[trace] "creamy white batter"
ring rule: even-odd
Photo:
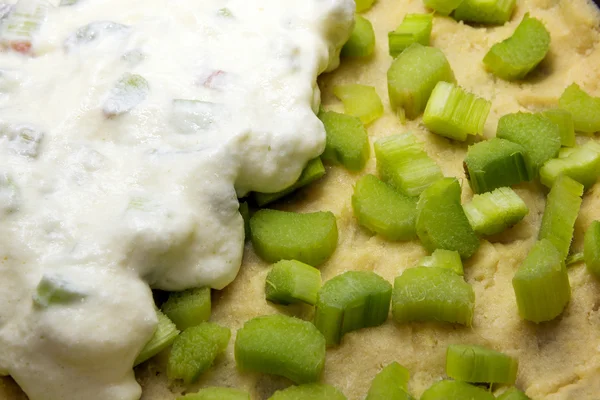
[[[133,376],[132,363],[155,329],[156,319],[150,287],[174,291],[203,285],[221,289],[234,279],[241,263],[244,231],[236,197],[253,190],[267,192],[283,189],[298,177],[306,161],[323,152],[325,131],[314,113],[319,103],[316,75],[338,65],[339,50],[352,28],[354,1],[348,0],[81,0],[65,7],[38,0],[20,0],[0,27],[0,145],[0,374],[11,374],[32,400],[130,400],[140,398],[140,389]],[[37,15],[32,42],[8,26],[15,21],[16,11]],[[37,291],[41,289],[58,289],[48,305],[48,294]]]

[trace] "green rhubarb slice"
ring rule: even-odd
[[[181,292],[172,292],[165,303],[160,308],[170,320],[176,325],[178,329],[182,331],[188,328],[209,320],[211,313],[211,289],[207,287],[205,288],[191,289]]]
[[[573,116],[574,127],[576,131],[586,133],[594,133],[600,131],[600,98],[591,96],[587,93],[578,85],[574,83],[565,89],[559,100],[559,104],[561,108],[569,112]]]
[[[540,167],[547,161],[557,156],[561,146],[561,141],[560,130],[558,126],[546,118],[539,114],[522,113],[506,114],[499,119],[496,137],[511,141],[520,145],[526,150],[525,159],[530,180],[537,178]]]
[[[417,237],[415,225],[416,217],[416,199],[403,195],[372,175],[365,175],[355,185],[352,203],[354,214],[359,224],[389,240],[411,240]]]
[[[364,125],[367,125],[379,118],[383,115],[383,105],[379,96],[373,86],[357,84],[336,85],[333,89],[334,95],[341,100],[344,105],[345,113],[359,118]]]
[[[413,134],[407,133],[408,134],[394,135],[382,138],[376,141],[374,146],[377,162],[377,171],[382,180],[406,195],[411,197],[418,196],[430,185],[443,177],[441,169],[427,154],[422,143],[418,142]]]
[[[457,180],[453,178],[444,178],[435,182],[422,193],[417,204],[417,217],[416,224],[417,234],[425,248],[432,252],[437,248],[458,251],[462,258],[469,258],[476,252],[479,246],[479,239],[473,230],[465,214],[461,204],[461,189]]]
[[[414,119],[425,110],[426,104],[438,81],[455,82],[454,74],[448,61],[443,52],[439,49],[414,43],[399,55],[392,63],[387,73],[388,87],[388,93],[392,109],[396,111],[403,109],[405,116],[410,119]]]
[[[33,296],[33,300],[36,305],[42,308],[59,305],[64,305],[80,301],[87,297],[87,295],[76,282],[62,275],[56,274],[45,274],[42,277],[36,288],[36,292]]]
[[[495,397],[487,389],[475,386],[464,382],[458,381],[443,380],[435,383],[423,393],[420,400],[495,400]]]
[[[418,264],[418,266],[425,267],[429,267],[444,268],[452,271],[459,275],[464,275],[464,271],[462,261],[460,255],[457,251],[446,250],[442,249],[436,249],[431,256],[426,256],[422,258]]]
[[[355,0],[356,6],[356,12],[362,12],[366,11],[371,8],[375,0]]]
[[[468,135],[482,135],[485,123],[491,108],[491,102],[467,92],[454,84],[443,81],[437,83],[431,94],[424,112],[423,119],[424,125],[432,132],[445,137],[461,141],[465,141]]]
[[[499,400],[532,400],[527,396],[521,391],[514,387],[511,387],[496,399]]]
[[[523,319],[537,323],[552,320],[562,313],[571,297],[571,291],[566,267],[561,254],[548,239],[543,239],[536,243],[519,268],[512,281],[516,297],[519,313]]]
[[[316,267],[321,265],[332,255],[337,245],[338,232],[335,216],[331,212],[299,213],[289,212],[267,209],[263,209],[256,212],[250,219],[251,240],[256,253],[265,260],[272,263],[285,259],[290,260],[297,260]]]
[[[463,0],[423,0],[425,6],[436,11],[438,13],[442,15],[449,15],[461,4]]]
[[[588,271],[600,278],[600,221],[593,221],[585,233],[584,240],[584,258]]]
[[[539,233],[539,239],[548,239],[560,253],[563,260],[567,257],[573,236],[575,222],[579,213],[584,189],[583,185],[566,176],[561,176],[556,181],[552,187],[548,195]]]
[[[514,32],[512,36],[499,43],[494,44],[484,58],[483,62],[488,70],[502,79],[511,81],[525,78],[546,56],[549,50],[550,44],[550,34],[542,22],[526,14],[521,22]]]
[[[416,321],[436,321],[461,324],[471,327],[474,309],[475,296],[472,287],[464,281],[463,277],[446,268],[428,267],[417,267],[408,269],[400,276],[395,279],[392,300],[392,311],[394,319],[400,323]]]
[[[191,327],[182,332],[175,340],[171,349],[167,365],[167,375],[170,380],[180,379],[186,384],[190,384],[198,380],[201,374],[210,368],[217,356],[225,350],[230,339],[231,333],[229,329],[213,323],[208,322],[204,322],[199,325]]]
[[[494,383],[515,384],[518,368],[518,360],[503,353],[483,347],[472,345],[460,345],[456,344],[448,346],[446,356],[446,374],[450,377],[456,380],[474,383]]]
[[[540,170],[540,179],[541,183],[548,187],[552,187],[559,176],[566,175],[584,185],[585,190],[590,189],[596,182],[600,174],[600,144],[593,140],[590,140],[580,147],[565,149],[561,149],[558,158],[552,159],[546,162]]]
[[[262,207],[266,205],[282,198],[302,187],[306,186],[314,182],[324,176],[326,171],[320,158],[316,158],[309,161],[296,182],[289,187],[281,191],[274,193],[266,193],[254,192],[254,198],[258,206]]]
[[[559,127],[561,139],[561,146],[572,147],[576,146],[575,132],[575,128],[572,114],[570,112],[563,109],[558,108],[554,109],[547,110],[541,113],[545,117],[552,121]]]
[[[381,325],[388,318],[392,288],[391,284],[381,277],[373,272],[367,271],[348,271],[329,280],[324,284],[319,292],[316,306],[314,324],[325,337],[327,346],[332,346],[340,343],[341,339],[344,334],[354,330]]]
[[[202,389],[198,392],[179,397],[177,400],[251,400],[250,396],[247,392],[240,390],[232,388],[216,387],[211,387]]]
[[[352,116],[329,111],[319,113],[319,117],[323,123],[326,131],[326,146],[321,158],[325,161],[334,164],[340,164],[349,170],[356,171],[363,169],[370,155],[370,149],[367,131],[359,118]]]
[[[396,57],[407,48],[414,43],[418,43],[425,46],[429,46],[433,22],[433,14],[407,14],[398,28],[394,31],[388,33],[388,41],[389,53],[392,57]]]
[[[502,25],[509,21],[513,13],[516,4],[516,0],[464,0],[453,13],[453,17],[457,20],[477,23],[481,24]]]
[[[250,227],[249,222],[251,214],[250,215],[250,210],[249,206],[247,202],[240,202],[239,207],[239,211],[242,217],[244,222],[244,226],[245,238],[246,240],[250,238]]]
[[[402,366],[396,362],[392,362],[386,366],[376,375],[371,384],[365,400],[414,400],[407,392],[408,381],[410,376],[408,369]]]
[[[274,303],[286,305],[301,302],[312,305],[316,304],[318,292],[321,286],[321,274],[319,270],[307,264],[294,260],[283,260],[275,263],[267,276],[265,286],[266,299]]]
[[[292,386],[286,389],[277,391],[268,400],[346,400],[347,398],[336,388],[330,385],[319,383],[312,383],[296,386]]]
[[[479,235],[493,235],[502,232],[511,227],[519,222],[528,214],[529,210],[524,201],[511,188],[505,187],[496,189],[494,191],[474,196],[472,200],[468,203],[463,205],[465,213],[474,231]]]
[[[324,366],[326,349],[325,338],[313,324],[296,318],[278,314],[254,318],[246,322],[242,328],[238,330],[235,345],[235,357],[237,365],[242,371],[252,371],[283,376],[297,383],[308,383],[318,381]]]
[[[126,73],[120,78],[111,91],[103,106],[103,112],[106,117],[115,117],[129,112],[145,100],[150,90],[148,81],[142,76],[135,74]]]
[[[373,27],[369,20],[355,13],[355,25],[348,40],[341,49],[341,57],[366,57],[373,54],[375,47],[375,35]]]
[[[146,344],[137,357],[134,362],[134,367],[153,357],[170,346],[176,339],[180,332],[172,321],[164,314],[161,311],[157,310],[158,323],[155,331],[150,341]]]

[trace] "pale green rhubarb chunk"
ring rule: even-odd
[[[376,375],[371,384],[365,400],[413,400],[412,396],[407,393],[407,389],[410,371],[396,362],[392,362],[385,367]]]
[[[394,319],[400,323],[416,321],[435,321],[461,324],[471,327],[474,309],[475,295],[471,286],[464,281],[463,277],[448,269],[435,267],[416,267],[405,270],[403,274],[395,279],[392,300],[392,311]]]
[[[273,193],[268,193],[254,192],[254,198],[258,206],[261,207],[280,199],[292,193],[298,189],[308,185],[316,181],[325,175],[325,168],[320,158],[316,158],[309,161],[296,182],[289,187],[281,191]]]
[[[45,21],[51,6],[49,2],[45,0],[18,0],[12,10],[3,22],[0,28],[0,47],[25,54],[32,54],[34,45],[35,36],[38,32]]]
[[[19,189],[14,181],[13,182],[12,176],[6,173],[0,173],[0,210],[3,214],[7,214],[12,213],[17,211],[21,202]]]
[[[78,0],[61,0],[59,4],[61,6],[68,6],[76,4],[80,1]]]
[[[388,87],[388,94],[393,112],[402,110],[407,118],[413,119],[423,112],[431,94],[438,82],[443,81],[454,83],[456,78],[444,53],[439,49],[414,43],[394,59],[387,73]]]
[[[134,363],[134,366],[138,365],[147,360],[153,357],[170,346],[176,339],[180,332],[175,325],[165,314],[158,310],[157,311],[158,324],[155,331],[150,341],[146,344],[137,357]]]
[[[519,268],[513,278],[512,282],[516,297],[519,313],[523,319],[537,323],[552,320],[562,313],[571,297],[571,291],[566,267],[561,254],[548,239],[542,239],[536,243]]]
[[[246,322],[242,328],[238,330],[235,345],[235,357],[238,368],[243,371],[252,371],[283,376],[297,383],[308,383],[317,381],[321,374],[325,361],[326,345],[325,338],[313,324],[296,318],[278,314],[274,315],[257,317]]]
[[[412,44],[418,43],[427,47],[430,43],[430,39],[433,23],[433,14],[407,14],[404,18],[402,22],[395,31],[388,33],[388,41],[389,53],[392,57],[396,57]]]
[[[374,146],[377,162],[377,171],[382,180],[406,195],[412,197],[418,196],[430,185],[443,177],[441,169],[427,154],[422,143],[418,142],[413,134],[407,133],[408,134],[394,135],[382,138],[376,141]]]
[[[321,286],[321,275],[320,271],[313,267],[304,263],[294,260],[281,260],[273,265],[266,278],[265,289],[266,299],[274,303],[286,305],[301,302],[312,305],[316,304],[318,292]]]
[[[461,88],[452,83],[440,81],[435,87],[427,103],[423,117],[423,123],[432,132],[442,136],[461,141],[465,141],[468,135],[482,135],[484,126],[491,107],[491,102],[485,100],[465,91]]]
[[[355,13],[355,25],[348,40],[341,49],[341,57],[366,57],[373,54],[375,47],[375,35],[373,27],[369,20]]]
[[[178,329],[182,331],[190,327],[198,325],[203,322],[208,321],[211,314],[211,291],[209,287],[192,289],[180,292],[174,292],[170,293],[168,299],[162,304],[161,309],[170,320],[176,325]]]
[[[383,105],[379,96],[373,86],[357,84],[346,84],[333,87],[333,92],[336,97],[341,100],[344,106],[345,113],[359,118],[364,125],[367,125],[379,118],[383,115]]]
[[[381,325],[386,321],[389,312],[392,287],[390,283],[375,273],[368,271],[348,271],[325,282],[318,295],[315,312],[314,324],[325,337],[327,346],[332,346],[340,343],[341,339],[344,334],[354,330]]]
[[[423,393],[420,400],[493,400],[496,398],[488,390],[480,387],[474,386],[465,382],[457,381],[444,380],[435,383]]]
[[[338,234],[335,216],[330,212],[300,213],[289,212],[267,209],[263,209],[256,212],[250,219],[251,240],[256,253],[265,260],[272,263],[285,259],[290,260],[297,260],[316,267],[324,263],[333,253],[337,245]]]
[[[352,200],[354,214],[359,224],[389,240],[411,240],[417,237],[415,225],[416,217],[416,199],[403,195],[372,175],[365,175],[356,183]]]
[[[321,158],[326,162],[334,164],[340,164],[349,170],[356,171],[363,169],[370,155],[370,149],[368,136],[367,132],[359,118],[352,116],[329,111],[319,113],[319,117],[325,127],[326,135],[326,146]]]
[[[591,96],[583,90],[575,82],[565,89],[559,100],[559,104],[561,108],[571,113],[573,117],[574,127],[577,132],[590,133],[594,133],[600,131],[600,98]]]
[[[567,257],[573,236],[575,222],[579,213],[584,189],[583,185],[566,176],[561,176],[555,182],[548,195],[539,233],[539,239],[548,239],[560,253],[563,261]]]
[[[40,307],[47,307],[57,305],[63,305],[81,301],[87,297],[87,294],[81,290],[77,283],[64,276],[56,274],[48,274],[43,276],[37,286],[33,299],[34,303]]]
[[[480,142],[468,147],[467,155],[464,162],[465,172],[474,193],[481,193],[488,192],[501,187],[511,186],[529,180],[529,176],[526,163],[526,150],[520,145],[504,139],[496,138]]]
[[[484,347],[472,345],[459,345],[457,344],[448,346],[446,356],[446,374],[455,380],[473,383],[496,383],[513,384],[516,379],[518,368],[518,361],[514,358],[502,353]]]
[[[135,74],[125,73],[119,80],[110,92],[103,106],[104,115],[109,118],[119,116],[129,112],[145,100],[150,90],[148,81],[142,76]]]
[[[511,387],[498,397],[497,396],[497,400],[531,400],[531,399],[518,389],[514,387]]]
[[[371,8],[375,0],[355,0],[356,6],[356,12],[362,12],[366,11]]]
[[[461,189],[457,179],[451,178],[444,178],[430,185],[421,195],[417,204],[417,217],[416,224],[417,234],[425,248],[432,252],[437,248],[456,251],[464,258],[469,258],[476,252],[479,246],[479,239],[473,230],[465,214],[461,204]]]
[[[181,379],[186,384],[190,384],[198,380],[201,374],[210,368],[217,356],[225,350],[230,339],[231,333],[229,329],[214,323],[204,322],[199,325],[191,327],[182,332],[174,341],[168,360],[167,367],[167,377],[172,380]]]
[[[588,271],[600,278],[600,221],[593,221],[585,233],[584,242],[584,258]]]
[[[251,400],[249,393],[244,391],[232,388],[218,387],[208,387],[201,390],[195,393],[188,394],[180,397],[176,400]]]
[[[296,386],[292,386],[282,390],[277,391],[267,400],[347,400],[346,396],[336,388],[330,385],[319,383],[312,383]]]
[[[442,249],[436,249],[431,256],[425,256],[419,261],[418,266],[425,267],[429,267],[444,268],[452,271],[459,275],[464,275],[464,271],[462,261],[460,255],[457,251],[446,250]]]
[[[525,160],[528,171],[529,180],[537,178],[541,166],[547,161],[557,156],[561,146],[561,140],[560,129],[556,124],[539,114],[523,113],[506,114],[499,119],[496,136],[499,138],[509,140],[522,146],[525,150]]]
[[[484,58],[483,61],[487,69],[495,75],[505,80],[515,80],[522,79],[538,65],[546,56],[549,50],[550,44],[550,34],[542,22],[526,14],[512,36],[499,43],[493,45]]]
[[[529,210],[524,201],[519,197],[515,191],[507,187],[495,189],[491,192],[475,195],[469,203],[462,205],[468,219],[475,232],[479,235],[493,235],[502,232],[511,227],[519,222],[528,214]]]
[[[513,13],[516,4],[516,0],[464,0],[453,13],[453,17],[457,20],[483,24],[498,25],[502,25],[509,21]]]
[[[576,145],[575,132],[573,117],[570,112],[559,108],[554,109],[550,109],[542,112],[541,114],[553,122],[559,127],[561,139],[561,145],[567,147],[572,147]]]
[[[591,140],[579,147],[559,150],[558,157],[547,161],[540,170],[540,179],[541,183],[548,187],[552,187],[559,176],[566,175],[584,185],[585,190],[590,189],[596,182],[600,174],[600,144],[593,140]]]
[[[452,13],[464,0],[422,0],[425,6],[436,11],[438,13],[442,15],[448,15]]]

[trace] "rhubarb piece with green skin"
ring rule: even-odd
[[[367,125],[379,118],[383,115],[383,105],[374,87],[365,85],[355,84],[346,84],[333,87],[333,92],[336,97],[341,100],[344,105],[345,113],[359,118],[364,125]]]
[[[455,82],[454,74],[444,53],[439,49],[414,43],[399,55],[392,63],[387,73],[388,87],[388,93],[392,110],[403,109],[407,118],[414,119],[425,110],[426,104],[438,81]]]
[[[389,240],[411,240],[416,238],[416,231],[415,224],[417,211],[415,198],[408,197],[398,192],[372,175],[365,175],[355,185],[352,203],[354,214],[359,224]]]
[[[561,146],[561,139],[559,127],[551,121],[539,114],[522,113],[506,114],[499,119],[496,136],[499,138],[509,140],[522,146],[525,150],[525,160],[528,170],[529,180],[537,178],[540,167],[547,161],[557,156]]]
[[[548,239],[560,253],[564,261],[568,255],[573,235],[575,222],[579,213],[584,189],[583,185],[566,176],[561,176],[556,181],[552,187],[548,195],[539,233],[539,239]]]
[[[523,319],[537,323],[549,321],[561,314],[572,296],[567,271],[561,254],[548,239],[542,239],[536,243],[519,268],[513,278],[512,282],[516,297],[519,313]]]
[[[76,282],[64,276],[57,274],[45,274],[37,285],[36,292],[33,297],[33,300],[36,305],[43,308],[58,305],[63,305],[72,303],[83,300],[88,295],[80,289]]]
[[[393,57],[397,57],[401,53],[407,48],[414,43],[418,43],[425,46],[429,46],[433,22],[433,14],[407,14],[398,28],[394,31],[388,33],[389,54]]]
[[[316,306],[314,324],[325,337],[327,346],[332,346],[340,343],[341,339],[344,334],[354,330],[381,325],[388,318],[392,288],[391,284],[375,273],[368,271],[348,271],[329,280],[324,284],[319,292]]]
[[[423,393],[420,400],[496,400],[492,393],[486,389],[468,384],[468,383],[457,381],[444,380],[435,383]]]
[[[296,182],[289,187],[281,191],[273,193],[266,193],[254,192],[254,198],[258,206],[261,207],[280,199],[300,188],[310,184],[324,176],[326,171],[320,158],[316,158],[309,161]]]
[[[407,133],[408,134],[394,135],[382,138],[375,142],[374,147],[377,160],[377,170],[379,175],[383,181],[389,184],[404,194],[411,197],[418,196],[430,185],[443,177],[441,169],[427,154],[422,143],[418,142],[413,134]]]
[[[413,400],[412,396],[407,393],[407,389],[410,371],[396,362],[392,362],[382,369],[374,378],[368,392],[365,400]]]
[[[509,21],[513,13],[516,4],[516,0],[464,0],[453,13],[453,17],[457,20],[492,25],[502,25]]]
[[[476,96],[451,83],[439,81],[432,92],[424,112],[423,118],[423,122],[428,129],[434,133],[452,139],[462,141],[466,140],[467,135],[482,135],[484,126],[491,107],[491,102]]]
[[[496,189],[492,192],[485,193],[480,195],[475,195],[469,203],[462,205],[468,219],[475,232],[479,235],[493,235],[501,232],[511,227],[521,221],[529,212],[527,205],[511,188],[506,187]]]
[[[145,100],[150,90],[148,81],[142,76],[135,74],[125,73],[119,80],[110,92],[103,106],[104,115],[108,118],[116,117],[129,112]]]
[[[232,388],[218,387],[211,387],[202,389],[198,392],[179,397],[177,400],[251,400],[250,396],[247,392],[240,390]]]
[[[335,217],[331,212],[301,213],[288,212],[268,209],[263,209],[256,212],[250,219],[251,240],[255,251],[263,259],[272,263],[285,259],[290,260],[297,260],[316,267],[321,265],[332,255],[337,245],[338,231]]]
[[[561,108],[569,112],[573,116],[574,127],[577,132],[590,133],[594,133],[600,131],[600,98],[591,96],[583,90],[575,82],[565,89],[559,100],[559,104]]]
[[[564,109],[557,108],[544,111],[541,114],[559,126],[560,133],[561,139],[561,145],[567,147],[574,147],[576,144],[574,123],[572,114]]]
[[[367,19],[355,13],[355,23],[354,28],[348,40],[341,49],[341,57],[366,57],[373,54],[375,47],[375,34],[371,22]]]
[[[464,0],[423,0],[425,6],[436,11],[438,13],[442,15],[448,15],[452,13]]]
[[[584,185],[585,190],[589,190],[596,182],[600,174],[600,144],[593,140],[590,140],[580,147],[565,149],[560,149],[558,157],[547,161],[540,170],[540,179],[541,183],[550,188],[561,175],[566,175]]]
[[[229,329],[213,323],[208,322],[204,322],[199,325],[191,327],[182,332],[175,340],[171,349],[167,365],[167,375],[170,380],[181,379],[186,384],[190,384],[198,380],[201,374],[210,368],[217,356],[225,350],[229,341],[231,334]]]
[[[243,371],[252,371],[283,376],[299,384],[314,382],[319,379],[324,366],[326,349],[325,338],[312,323],[280,314],[263,316],[248,320],[238,331],[235,344],[235,357],[238,368]]]
[[[471,327],[474,309],[475,295],[471,286],[464,281],[463,277],[446,268],[428,267],[417,267],[408,269],[400,276],[395,279],[392,300],[392,311],[394,319],[399,323],[418,321],[436,321],[461,324]]]
[[[446,250],[442,249],[436,249],[431,256],[426,256],[422,258],[418,264],[418,266],[427,267],[433,267],[449,269],[459,275],[464,275],[463,265],[459,253],[455,251]]]
[[[313,383],[311,384],[306,384],[298,386],[291,386],[286,389],[277,391],[267,400],[346,400],[347,398],[336,388],[330,385],[319,383]]]
[[[585,233],[584,242],[584,252],[583,254],[587,269],[598,278],[600,278],[600,221],[593,221]]]
[[[496,399],[499,400],[532,400],[527,396],[521,391],[514,387],[511,387]]]
[[[340,164],[351,171],[358,171],[363,169],[370,155],[370,149],[368,136],[367,132],[359,118],[352,116],[329,111],[319,113],[319,118],[323,122],[326,132],[326,146],[321,158],[325,161],[334,164]]]
[[[536,67],[546,56],[549,50],[550,44],[550,34],[542,22],[526,14],[512,36],[499,43],[494,44],[484,58],[483,62],[488,70],[502,79],[510,81],[522,79]]]
[[[274,264],[266,279],[265,288],[266,299],[274,303],[286,305],[301,302],[312,305],[316,304],[318,292],[321,286],[321,275],[320,271],[313,267],[304,263],[294,260],[283,260]]]
[[[457,180],[453,178],[444,178],[435,182],[422,193],[417,204],[417,217],[416,224],[417,234],[425,247],[430,251],[437,249],[443,249],[457,251],[465,259],[471,257],[477,250],[479,246],[479,239],[473,230],[465,214],[461,204],[461,189]]]
[[[3,21],[0,27],[0,46],[5,49],[9,49],[24,54],[31,55],[34,51],[34,43],[36,35],[45,21],[52,5],[47,0],[18,0],[11,11]]]
[[[455,380],[473,383],[492,383],[515,384],[518,368],[518,361],[514,358],[502,353],[484,347],[472,345],[451,345],[447,347],[446,360],[446,374]]]
[[[150,341],[146,344],[137,357],[133,365],[136,366],[153,357],[173,344],[180,332],[172,321],[164,314],[161,311],[157,310],[158,323],[155,331]]]
[[[207,321],[210,317],[211,313],[211,291],[209,287],[203,288],[191,289],[181,292],[171,292],[166,302],[162,304],[161,309],[170,320],[176,325],[178,329],[182,331],[190,327],[195,326]]]

